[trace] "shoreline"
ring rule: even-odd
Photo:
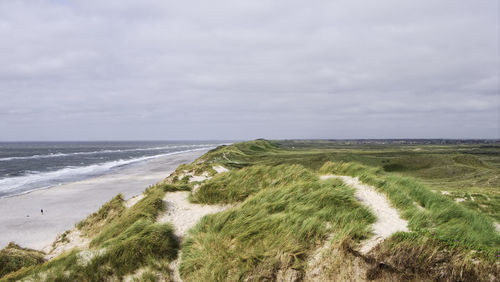
[[[52,244],[58,235],[69,229],[92,213],[97,211],[104,203],[110,200],[120,192],[124,195],[125,200],[142,193],[147,187],[164,179],[182,163],[190,163],[210,149],[178,153],[152,159],[107,174],[36,190],[21,194],[0,198],[0,249],[5,247],[11,240],[23,247],[41,250]],[[42,216],[41,209],[44,211]]]
[[[191,149],[180,151],[173,152],[150,156],[136,158],[135,160],[131,158],[132,162],[126,164],[122,164],[111,167],[108,171],[104,171],[95,175],[83,175],[75,179],[52,185],[34,188],[14,194],[9,195],[4,195],[0,196],[0,199],[20,196],[26,194],[42,190],[50,189],[59,186],[77,182],[84,181],[88,179],[99,177],[111,174],[118,173],[123,170],[129,169],[135,166],[139,166],[156,159],[162,158],[175,155],[193,152],[201,151],[205,152],[213,148],[199,148],[197,149]],[[102,165],[107,163],[98,163],[92,165]],[[114,160],[109,162],[115,162]],[[51,173],[50,171],[45,173]]]

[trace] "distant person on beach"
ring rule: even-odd
[[[43,209],[41,209],[41,213],[43,216]]]

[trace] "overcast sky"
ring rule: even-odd
[[[461,1],[414,0],[374,1],[291,1],[251,0],[245,1],[79,0],[0,0],[0,140],[107,140],[305,138],[500,138],[500,1],[487,0]]]

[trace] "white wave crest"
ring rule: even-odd
[[[37,159],[50,158],[70,156],[83,155],[103,154],[112,153],[130,152],[141,151],[151,151],[169,149],[186,148],[190,148],[201,147],[199,148],[211,147],[217,144],[194,144],[192,145],[179,145],[159,147],[143,148],[126,149],[110,150],[101,150],[85,152],[63,153],[54,153],[42,155],[22,156],[0,158],[0,161],[19,160]]]
[[[211,147],[205,147],[201,148],[197,148],[179,151],[156,155],[123,160],[123,159],[103,163],[80,167],[68,167],[54,171],[37,173],[33,172],[20,176],[4,178],[0,179],[0,195],[6,196],[35,190],[78,179],[82,179],[89,176],[101,175],[111,170],[131,164],[166,156],[202,150],[210,148]]]

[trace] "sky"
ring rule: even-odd
[[[500,9],[498,1],[414,0],[345,1],[331,0],[300,1],[290,0],[171,1],[165,0],[0,0],[0,141],[87,140],[143,140],[332,138],[500,138]]]

